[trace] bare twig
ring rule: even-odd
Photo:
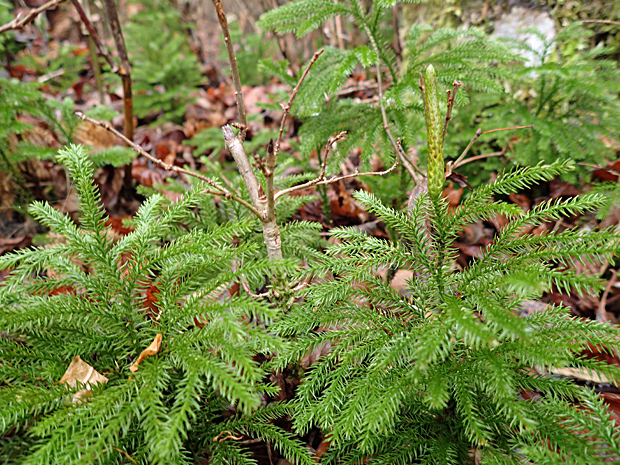
[[[241,204],[257,216],[261,217],[260,212],[252,205],[238,196],[232,193],[227,189],[219,185],[212,180],[205,176],[174,165],[170,165],[146,152],[142,147],[129,139],[106,122],[93,119],[80,112],[76,112],[76,115],[83,120],[102,127],[113,134],[139,154],[150,160],[157,166],[165,170],[194,177],[201,180],[216,190],[206,190],[202,192],[218,195],[222,195],[227,198],[235,201]]]
[[[108,52],[107,48],[101,41],[96,31],[78,0],[71,0],[80,17],[80,19],[86,28],[90,36],[93,40],[98,52],[100,56],[102,56],[111,68],[111,72],[118,73],[119,71],[118,65],[113,60]]]
[[[236,58],[229,30],[227,19],[223,9],[221,0],[212,0],[215,8],[217,16],[224,38],[229,60],[235,92],[236,103],[239,116],[239,122],[241,126],[239,136],[241,142],[244,142],[247,129],[247,119],[246,112]]]
[[[455,167],[461,165],[464,158],[470,149],[479,137],[484,134],[506,130],[521,129],[530,128],[534,125],[529,125],[527,126],[522,126],[501,128],[484,131],[484,132],[479,128],[470,142],[463,152],[456,161],[450,163],[452,167]]]
[[[120,66],[117,74],[121,77],[123,89],[124,121],[124,127],[125,135],[129,141],[133,141],[134,134],[133,111],[132,83],[131,76],[131,69],[123,36],[116,6],[115,0],[104,0],[108,20],[116,45]],[[125,167],[124,178],[124,192],[128,194],[131,190],[132,176],[130,163]]]
[[[468,145],[459,157],[455,162],[450,164],[456,166],[460,164],[460,163],[478,138],[481,136],[482,132],[481,128],[478,128],[474,136]]]
[[[265,176],[270,176],[273,172],[274,166],[279,152],[284,130],[285,124],[290,112],[292,105],[301,85],[307,76],[312,66],[318,59],[324,50],[322,49],[315,53],[303,72],[291,94],[287,103],[281,105],[283,112],[280,124],[278,136],[274,144],[274,148],[271,154],[267,155]]]
[[[315,53],[302,74],[292,92],[287,103],[281,106],[283,113],[280,124],[279,132],[276,140],[273,146],[273,150],[269,151],[266,156],[265,165],[263,171],[265,178],[266,195],[268,204],[267,207],[267,218],[275,218],[275,204],[274,179],[274,171],[277,157],[279,153],[285,125],[291,110],[292,104],[303,82],[307,76],[312,66],[318,59],[324,50],[322,49]]]
[[[132,462],[133,464],[138,465],[136,461],[125,451],[121,449],[116,447],[112,447],[112,449],[117,451],[120,453]]]
[[[444,141],[447,133],[449,122],[452,116],[452,112],[455,100],[456,95],[463,82],[456,80],[453,83],[453,89],[447,91],[447,110],[445,118],[445,122],[443,128],[442,145]]]
[[[125,135],[129,140],[133,141],[133,135],[134,131],[133,122],[133,106],[132,95],[131,68],[128,57],[118,15],[117,9],[114,0],[104,0],[107,15],[111,30],[116,44],[120,65],[118,73],[122,79],[123,87],[124,115],[125,119]]]
[[[611,269],[612,276],[608,282],[604,292],[600,300],[596,313],[596,319],[599,321],[609,321],[609,318],[605,309],[607,302],[608,296],[611,289],[617,281],[617,270]]]
[[[56,7],[66,0],[52,0],[44,4],[39,7],[32,9],[24,14],[19,14],[10,22],[0,26],[0,33],[10,30],[22,29],[26,25],[33,21],[37,16],[48,9],[52,9]]]
[[[240,281],[242,286],[247,294],[252,297],[257,299],[266,297],[270,294],[268,292],[259,294],[253,293],[250,288],[246,280],[245,276],[243,276],[243,277]]]
[[[518,129],[522,129],[531,128],[535,126],[533,125],[528,125],[526,126],[520,126],[510,127],[498,128],[489,130],[482,132],[481,136],[482,135],[489,133],[497,132],[501,131]]]
[[[376,172],[363,172],[361,173],[356,170],[354,173],[346,175],[337,176],[327,179],[322,179],[319,177],[306,183],[288,188],[278,192],[275,196],[276,200],[283,195],[299,190],[314,186],[330,184],[343,180],[363,176],[381,176],[389,173],[395,169],[399,164],[399,159],[398,155],[395,159],[394,164],[387,170]]]
[[[582,23],[599,23],[606,24],[619,25],[620,27],[620,21],[606,20],[583,20]]]
[[[503,156],[506,152],[506,148],[505,148],[500,151],[486,154],[479,155],[468,158],[458,163],[453,165],[452,168],[455,169],[465,164],[482,159],[498,156]]]

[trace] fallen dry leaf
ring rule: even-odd
[[[148,347],[142,351],[138,358],[131,366],[130,369],[131,372],[138,372],[139,366],[146,357],[155,355],[159,351],[162,339],[162,334],[158,333],[154,339]]]
[[[583,368],[567,367],[562,368],[551,368],[549,371],[554,374],[574,378],[582,381],[591,382],[597,384],[615,384],[604,375],[591,372]]]
[[[73,395],[72,403],[76,403],[81,402],[84,397],[91,395],[90,388],[96,384],[104,384],[108,382],[109,379],[99,373],[91,366],[82,360],[80,356],[75,356],[60,381],[61,384],[66,384],[72,387],[76,387],[78,382],[86,386],[84,389],[80,390]]]

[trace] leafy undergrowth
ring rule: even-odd
[[[244,252],[237,250],[239,237],[251,237],[256,225],[242,223],[239,230],[227,230],[235,220],[247,220],[242,211],[231,206],[225,199],[199,195],[193,191],[196,198],[190,202],[185,194],[191,187],[187,179],[173,172],[161,169],[142,157],[137,157],[104,129],[73,118],[73,110],[88,112],[94,117],[111,121],[115,127],[122,128],[122,94],[117,77],[105,72],[102,78],[107,85],[103,101],[100,98],[86,43],[66,26],[67,11],[49,17],[51,32],[47,35],[31,25],[22,31],[10,32],[11,41],[0,43],[10,57],[4,68],[5,72],[0,83],[0,100],[1,110],[0,149],[2,153],[0,176],[0,255],[25,248],[31,245],[45,246],[42,251],[76,247],[69,252],[78,253],[82,250],[74,244],[63,244],[60,238],[35,223],[26,210],[27,204],[33,201],[48,201],[57,211],[45,211],[41,203],[33,212],[40,218],[46,219],[48,226],[52,220],[62,222],[56,212],[64,213],[76,221],[90,221],[88,215],[94,217],[93,224],[105,217],[106,232],[98,238],[99,246],[108,251],[114,248],[118,252],[117,261],[123,265],[112,273],[118,281],[118,293],[128,292],[125,304],[133,299],[140,300],[139,312],[133,315],[135,308],[127,304],[128,321],[118,321],[119,326],[125,325],[126,339],[114,341],[113,347],[99,353],[91,362],[108,368],[112,372],[103,374],[113,379],[122,377],[113,364],[124,357],[127,365],[136,360],[141,350],[157,339],[157,332],[150,326],[136,322],[146,314],[152,320],[162,297],[162,286],[150,282],[149,268],[140,269],[140,261],[134,260],[131,267],[126,264],[131,257],[122,256],[123,244],[131,242],[136,229],[148,227],[148,219],[131,220],[137,213],[139,219],[155,201],[162,204],[186,202],[187,210],[179,220],[184,222],[180,229],[217,226],[224,231],[219,239],[221,247],[200,252],[214,257],[219,253],[230,252],[217,266],[219,271],[227,273],[226,280],[234,280],[237,262]],[[207,80],[208,65],[194,59],[193,52],[184,34],[189,32],[181,26],[178,16],[165,9],[158,12],[175,40],[161,43],[160,47],[166,46],[166,53],[174,56],[176,60],[170,60],[167,67],[159,69],[153,62],[161,50],[149,50],[154,57],[137,74],[138,80],[143,79],[136,88],[140,100],[135,141],[156,158],[176,166],[182,166],[211,175],[223,173],[233,186],[241,187],[230,153],[226,148],[219,127],[236,120],[235,95],[233,87],[224,76],[227,68],[223,65]],[[285,463],[286,450],[277,449],[278,434],[288,439],[294,423],[303,421],[286,417],[287,410],[279,406],[272,407],[273,411],[257,415],[255,431],[236,423],[233,414],[261,403],[292,400],[309,367],[325,366],[325,357],[332,349],[332,340],[328,340],[304,354],[299,364],[284,366],[279,370],[266,374],[257,365],[281,349],[279,340],[273,339],[273,347],[244,347],[241,359],[234,358],[238,355],[224,352],[213,356],[220,364],[216,368],[234,373],[241,381],[249,385],[261,377],[274,384],[263,392],[256,388],[241,390],[234,379],[225,386],[214,386],[205,381],[201,394],[211,402],[211,408],[195,424],[206,425],[204,431],[198,431],[195,442],[197,456],[220,453],[227,460],[226,454],[246,454],[262,464]],[[147,443],[153,447],[151,458],[165,462],[165,448],[157,442],[167,438],[173,442],[177,440],[170,430],[186,427],[183,409],[194,402],[193,393],[182,392],[182,387],[176,392],[170,385],[183,382],[189,376],[202,376],[207,380],[212,374],[203,372],[197,374],[196,366],[174,356],[170,345],[163,356],[158,347],[154,352],[159,354],[158,362],[145,362],[144,367],[135,378],[116,385],[110,395],[117,395],[112,401],[103,396],[92,404],[92,409],[98,408],[112,412],[116,409],[128,418],[132,415],[158,421],[165,417],[167,421],[156,436],[139,430],[126,431],[122,414],[108,434],[112,437],[125,436],[128,445],[136,437],[147,434]],[[312,187],[300,192],[301,196],[287,204],[286,218],[288,223],[307,221],[319,223],[322,236],[338,246],[344,233],[342,228],[334,237],[329,234],[334,228],[351,227],[381,241],[400,240],[398,232],[367,208],[368,202],[364,203],[354,193],[361,190],[389,200],[393,208],[405,210],[408,194],[413,187],[407,179],[408,174],[402,169],[403,174],[394,175],[384,182],[365,178],[352,178],[327,186]],[[601,278],[604,284],[596,296],[551,286],[540,298],[523,300],[518,308],[522,316],[529,317],[547,309],[563,305],[570,310],[571,315],[589,321],[608,322],[614,326],[620,321],[620,288],[617,284],[616,265],[601,256],[591,260],[576,260],[570,263],[570,268],[575,274]],[[246,145],[246,151],[262,156],[266,153],[269,140],[276,137],[281,113],[278,103],[288,98],[289,82],[282,76],[284,84],[274,80],[266,84],[243,89],[249,116],[249,127]],[[520,209],[526,214],[548,201],[569,200],[592,190],[593,183],[601,181],[610,182],[606,185],[613,194],[613,184],[618,181],[618,162],[611,162],[582,168],[591,171],[591,183],[585,175],[576,181],[573,177],[570,183],[558,176],[534,187],[524,188],[504,196],[503,201]],[[499,213],[466,225],[452,243],[456,251],[454,266],[462,270],[467,269],[510,224],[511,220],[507,215]],[[55,161],[54,156],[58,149],[69,143],[78,143],[87,147],[90,161],[95,168],[94,177],[101,199],[94,199],[104,207],[105,215],[90,205],[91,211],[86,213],[78,196],[81,186],[71,183],[63,166]],[[299,180],[311,179],[320,166],[320,149],[307,142],[310,123],[306,127],[295,124],[287,125],[280,166],[280,175],[298,176]],[[575,230],[585,236],[596,230],[618,227],[620,223],[620,211],[610,206],[599,218],[592,212],[584,214],[577,212],[567,217],[546,219],[537,224],[523,225],[518,232],[519,237],[542,238],[547,234]],[[237,329],[235,337],[243,339],[243,332],[252,333],[252,324],[270,322],[272,308],[262,303],[251,311],[243,306],[243,299],[251,293],[261,294],[268,289],[269,283],[256,276],[252,277],[242,276],[226,292],[240,307],[237,323],[241,321],[249,324],[240,328],[234,326],[218,333],[223,347],[229,330]],[[596,376],[586,369],[574,368],[559,368],[553,372],[559,379],[568,378],[600,394],[616,421],[620,424],[620,391],[607,379]],[[164,266],[155,259],[172,261],[163,263],[172,270],[173,264],[183,264],[184,252],[173,226],[166,234],[153,232],[152,243],[140,245],[144,248],[144,259],[150,267],[159,269]],[[376,82],[370,70],[355,67],[334,98],[344,111],[349,103],[347,99],[357,102],[374,102],[377,97]],[[406,296],[415,272],[405,266],[391,265],[376,270],[385,286],[384,292],[392,291],[399,296]],[[301,428],[303,434],[297,436],[301,443],[291,442],[290,448],[304,446],[317,458],[324,456],[333,441],[326,438],[327,424],[323,430],[315,425]],[[41,360],[29,361],[26,353],[18,353],[22,363],[30,363],[31,378],[50,374],[36,368],[41,365],[54,372],[64,372],[76,352],[77,341],[67,340],[65,353],[50,355],[54,364],[52,369]],[[84,291],[75,287],[76,277],[69,279],[62,274],[41,266],[36,272],[52,279],[55,288],[45,289],[61,303],[67,294],[79,294]],[[34,444],[35,439],[16,428],[6,432],[2,438],[4,454]],[[580,340],[577,344],[589,347],[582,354],[588,359],[620,366],[620,360],[614,352],[604,351],[598,344]],[[469,196],[469,187],[449,183],[443,192],[448,210],[453,211]],[[534,144],[544,139],[537,147],[545,150],[562,143],[543,131],[538,131],[533,139],[520,140],[518,136],[508,139],[508,145],[519,148],[519,143]],[[360,158],[365,147],[352,147],[337,167],[341,174],[352,174],[360,165]],[[190,315],[192,310],[183,306],[185,320],[168,324],[168,332],[199,328],[205,323]],[[161,397],[170,409],[156,412],[140,412],[141,397],[152,394]],[[96,308],[102,301],[107,300],[111,291],[103,286],[94,298],[84,294],[83,305],[93,312],[105,313],[105,309]],[[486,178],[477,178],[477,184],[484,184],[494,180],[500,168],[510,163],[503,156],[498,163],[490,163],[480,170]],[[44,409],[63,402],[65,390],[51,387],[34,394],[46,396]],[[48,463],[57,446],[68,439],[60,434],[32,459]],[[124,273],[138,268],[144,281],[131,292],[123,288]],[[180,290],[175,287],[175,279],[182,279],[177,269],[166,283],[171,307],[178,304],[173,300]],[[66,265],[85,283],[92,270],[77,261]],[[617,150],[617,142],[589,133],[600,146]],[[151,383],[152,392],[132,392],[133,386],[138,382]],[[374,156],[369,162],[373,170],[385,169],[385,160]],[[36,427],[41,434],[45,435],[55,417],[51,416]],[[562,74],[551,64],[538,71],[563,78]],[[89,451],[103,448],[107,437],[101,437],[98,442],[88,443]],[[160,241],[168,246],[169,257],[156,256]],[[18,337],[9,341],[8,332],[1,332],[0,337],[16,346],[22,342]],[[0,383],[4,387],[20,382],[6,377]],[[233,360],[244,362],[248,368],[242,374]],[[533,389],[521,392],[524,399],[537,396]],[[182,288],[184,299],[198,290]],[[77,318],[69,325],[74,330],[83,323]],[[236,441],[243,445],[244,453],[229,444]],[[317,240],[311,245],[315,248],[325,248],[325,243]],[[0,273],[0,280],[4,281],[10,272],[4,268]],[[55,324],[55,320],[50,317],[39,329]],[[159,71],[163,81],[148,82]],[[174,75],[176,70],[192,79],[183,80]],[[512,109],[505,107],[508,113],[519,106],[519,99],[515,98]],[[213,312],[212,319],[231,315]],[[84,326],[83,332],[98,331],[92,326]],[[87,437],[76,436],[70,440],[78,443]],[[288,309],[297,302],[292,298],[285,305]],[[209,446],[199,444],[208,435]],[[553,109],[558,112],[566,110],[560,104]],[[596,128],[596,120],[591,120],[589,129]],[[124,460],[121,452],[106,451],[118,454],[118,460]],[[168,85],[168,89],[156,87],[164,82]],[[523,79],[530,78],[529,72],[523,72]],[[261,242],[252,237],[253,247]],[[499,148],[488,142],[489,150]],[[77,396],[80,387],[73,381]],[[5,454],[4,459],[10,464],[11,457]],[[205,280],[200,283],[203,287],[211,284]],[[64,337],[63,333],[52,336],[57,339]],[[300,134],[305,131],[306,139],[300,139]],[[221,282],[213,277],[216,288]],[[259,248],[249,247],[247,254]],[[105,260],[95,264],[103,268]],[[248,266],[251,260],[247,257],[244,266]],[[161,223],[166,218],[155,216]],[[123,165],[130,159],[129,169]],[[62,227],[72,229],[68,222]],[[35,415],[27,421],[37,421]],[[323,363],[315,364],[323,356]],[[225,393],[218,397],[218,389]],[[43,337],[37,344],[46,342]],[[567,154],[570,148],[563,147]],[[199,346],[202,341],[193,341]],[[472,114],[471,119],[480,117]],[[251,56],[244,58],[251,62]],[[85,380],[77,378],[84,385]],[[260,271],[260,263],[255,266]]]

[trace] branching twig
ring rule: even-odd
[[[456,79],[453,83],[453,89],[447,91],[447,111],[445,117],[445,122],[443,127],[442,144],[445,140],[449,123],[452,116],[452,112],[455,100],[456,95],[459,89],[462,84],[462,82]]]
[[[219,442],[221,443],[228,439],[239,440],[240,440],[244,437],[240,436],[234,436],[232,432],[228,430],[225,430],[221,432],[215,437],[213,439],[214,442]]]
[[[478,160],[497,156],[501,156],[505,154],[506,152],[506,148],[505,148],[501,150],[501,151],[484,154],[479,155],[468,158],[458,163],[453,165],[452,168],[455,169],[468,163]]]
[[[527,126],[522,126],[501,128],[484,131],[484,132],[479,128],[470,142],[463,152],[456,161],[450,163],[452,167],[455,167],[461,165],[464,158],[470,149],[479,137],[484,134],[500,131],[517,129],[521,129],[530,128],[534,125],[529,125]]]
[[[223,9],[221,0],[212,0],[215,8],[217,16],[224,38],[229,60],[235,92],[236,103],[239,116],[239,122],[241,126],[239,136],[242,143],[244,141],[247,129],[247,119],[246,112],[236,58],[229,30],[227,19]]]
[[[268,292],[259,294],[253,293],[250,288],[246,280],[245,276],[243,276],[243,277],[240,281],[242,286],[247,294],[252,297],[257,299],[262,298],[268,297],[269,293]]]
[[[378,172],[360,172],[356,170],[354,173],[340,176],[335,176],[325,180],[325,167],[322,165],[321,175],[315,179],[299,185],[288,188],[278,192],[275,196],[275,200],[284,195],[299,190],[314,186],[330,184],[343,180],[363,176],[373,175],[378,176],[387,174],[394,170],[399,164],[399,157],[396,155],[394,163],[389,169]],[[326,152],[325,158],[327,158],[327,154]]]
[[[206,189],[204,192],[209,194],[222,195],[227,198],[235,201],[241,204],[257,216],[260,217],[260,212],[252,205],[238,196],[232,193],[224,187],[219,185],[207,177],[198,173],[193,172],[183,168],[168,164],[145,151],[142,147],[129,139],[106,122],[93,119],[80,112],[75,113],[81,119],[104,128],[119,138],[135,151],[149,160],[162,169],[194,177],[201,180],[213,188],[215,191]]]
[[[222,131],[226,145],[230,151],[237,165],[239,171],[248,190],[254,206],[258,207],[264,203],[266,199],[262,187],[259,183],[253,171],[249,160],[244,150],[242,142],[238,137],[235,137],[233,130],[229,125],[222,126]],[[265,216],[263,212],[262,214],[258,214],[259,219],[263,220]]]
[[[66,0],[52,0],[44,4],[39,7],[32,9],[24,14],[19,14],[10,22],[0,26],[0,33],[5,32],[9,30],[22,29],[26,25],[33,21],[38,15],[47,10],[54,8]]]
[[[273,174],[273,170],[275,166],[275,162],[280,149],[281,142],[286,121],[290,113],[293,101],[295,99],[301,85],[307,76],[312,66],[318,59],[324,50],[322,49],[315,53],[305,69],[292,92],[288,101],[286,104],[280,104],[283,111],[278,136],[274,144],[274,148],[271,154],[267,154],[265,175],[269,176]]]
[[[322,49],[315,53],[302,74],[292,92],[287,103],[281,105],[283,112],[280,124],[279,132],[276,140],[273,146],[273,150],[269,151],[266,156],[264,169],[266,193],[268,205],[267,206],[267,216],[270,218],[275,217],[275,210],[274,171],[277,158],[279,153],[285,125],[289,115],[294,100],[301,86],[313,65],[318,59],[324,50]]]

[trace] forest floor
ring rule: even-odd
[[[237,115],[234,90],[226,75],[227,69],[203,63],[207,83],[196,90],[180,122],[159,122],[154,118],[137,119],[134,141],[153,156],[175,166],[201,170],[200,154],[231,168],[233,159],[221,140],[219,148],[209,148],[197,155],[194,146],[186,144],[201,130],[234,122]],[[61,14],[50,13],[47,17],[49,33],[42,34],[30,26],[15,32],[15,41],[28,42],[28,54],[37,58],[30,66],[23,61],[11,63],[0,71],[1,77],[18,79],[23,83],[38,82],[46,99],[71,99],[76,110],[84,111],[102,103],[93,74],[89,68],[78,70],[60,67],[52,71],[34,65],[55,62],[60,56],[69,66],[72,57],[87,56],[90,50],[75,27],[73,19]],[[133,215],[144,198],[136,192],[138,187],[157,188],[172,179],[180,179],[179,174],[159,168],[143,157],[137,156],[128,168],[106,165],[97,169],[96,178],[111,225],[119,234],[128,234],[122,220]],[[389,237],[383,224],[360,207],[351,195],[357,190],[369,188],[359,178],[331,184],[327,189],[327,206],[320,196],[297,211],[293,219],[321,222],[326,237],[333,227],[354,226],[378,237]],[[618,324],[620,320],[620,282],[617,275],[617,264],[603,262],[580,265],[578,272],[596,274],[607,279],[607,287],[598,295],[584,295],[549,292],[541,302],[532,302],[530,312],[549,303],[568,305],[575,316]],[[74,217],[79,215],[76,195],[62,166],[51,159],[30,159],[18,164],[23,190],[34,200],[48,201],[57,209]],[[18,192],[14,175],[0,172],[0,254],[42,243],[45,231],[18,206],[24,199],[23,192]],[[259,103],[278,103],[275,96],[287,88],[277,81],[243,88],[248,113],[258,115],[249,123],[248,142],[264,131],[276,131],[281,116],[272,106],[264,110]],[[459,265],[466,266],[505,224],[499,216],[491,221],[471,224],[458,239]],[[577,187],[557,178],[536,191],[526,191],[509,196],[511,201],[527,210],[544,200],[577,195],[590,189],[588,183]],[[20,120],[31,125],[31,129],[15,137],[15,142],[26,140],[45,148],[58,149],[64,144],[63,137],[47,122],[22,113]],[[81,121],[75,129],[73,141],[101,149],[122,145],[121,141],[104,129]],[[596,389],[607,401],[616,418],[620,423],[620,390],[583,372],[566,370],[556,374],[573,378]],[[600,224],[591,217],[574,217],[544,224],[534,234],[574,226],[587,229],[620,225],[620,212],[616,208]],[[376,92],[374,82],[362,74],[351,77],[345,88],[361,99],[372,98]],[[111,87],[103,102],[119,112],[111,124],[121,131],[123,127],[122,86]],[[620,161],[596,170],[593,177],[607,181],[619,181]],[[456,206],[467,188],[450,184],[443,191],[452,206]],[[285,140],[293,142],[283,145],[282,150],[293,154],[299,124],[290,124]],[[390,284],[396,289],[402,291],[409,274],[399,270]],[[590,355],[620,365],[619,357],[600,353],[593,346]],[[282,378],[274,381],[289,386],[284,391],[290,396],[299,380]],[[181,194],[162,189],[163,194],[173,200]],[[308,364],[320,353],[308,355]],[[68,53],[62,49],[68,45],[74,45]],[[73,80],[58,85],[58,79]],[[0,271],[1,282],[7,271]],[[310,189],[304,194],[317,194]],[[354,153],[350,157],[353,161],[358,154]],[[351,168],[344,164],[343,172]]]

